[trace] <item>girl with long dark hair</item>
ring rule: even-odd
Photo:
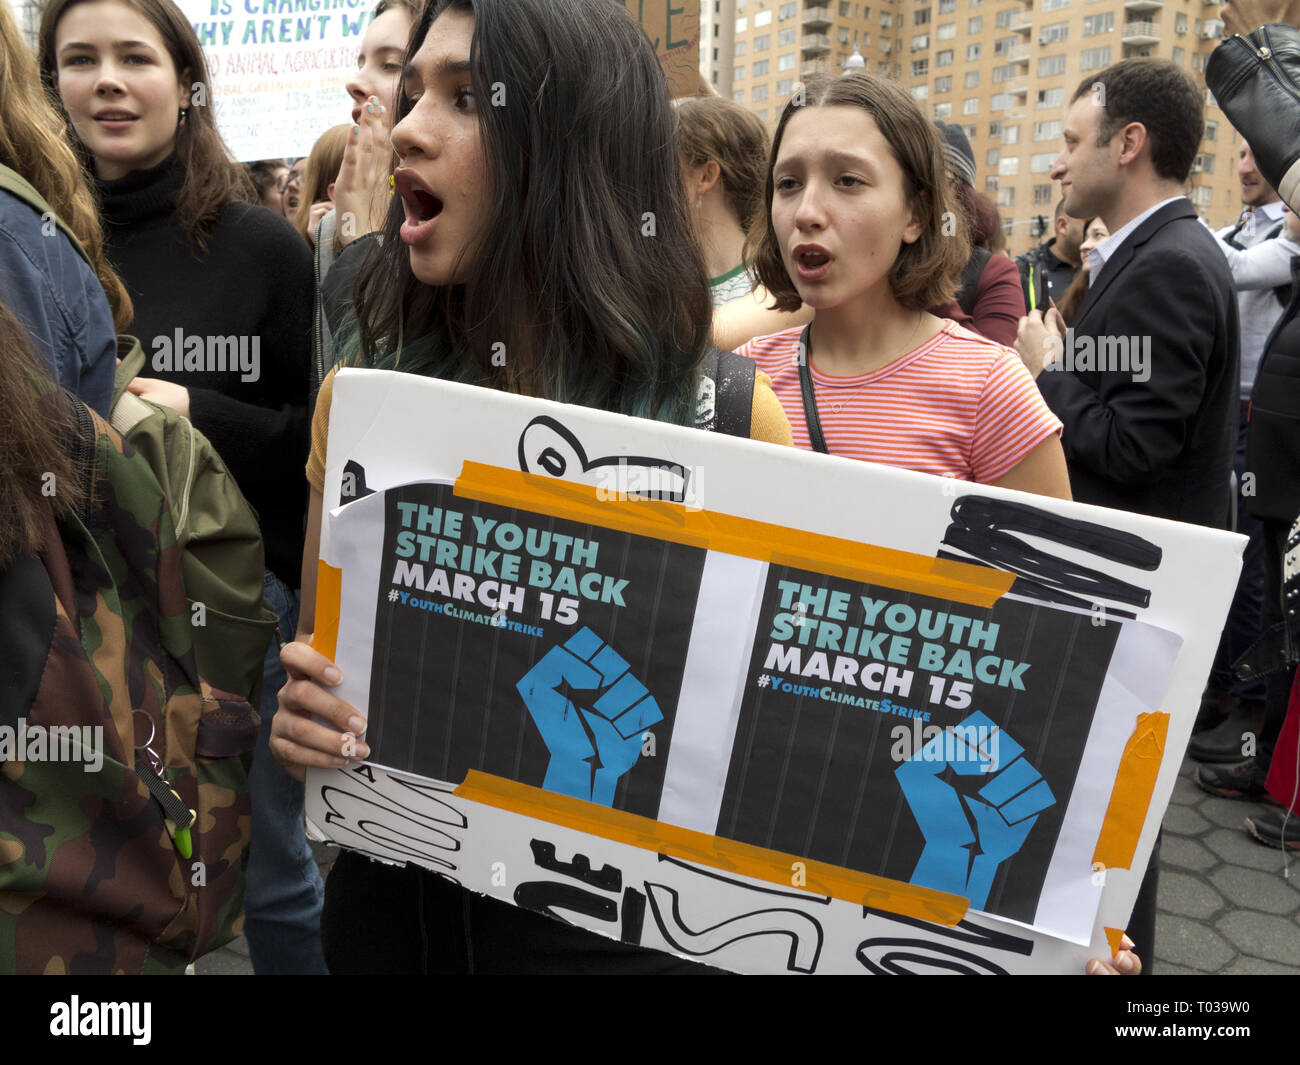
[[[645,33],[620,6],[599,0],[444,0],[425,10],[413,34],[391,141],[401,160],[381,246],[362,272],[357,303],[356,363],[463,382],[684,425],[694,422],[702,362],[708,350],[712,310],[704,262],[693,236],[676,152],[666,83]],[[670,971],[691,966],[669,956],[633,948],[469,892],[426,871],[388,867],[351,852],[340,855],[330,874],[323,928],[331,972]],[[304,570],[303,630],[282,656],[293,680],[282,692],[271,749],[293,771],[343,765],[341,733],[312,719],[314,714],[344,730],[355,727],[356,710],[329,694],[338,670],[308,643],[323,486],[325,439],[333,380],[328,378],[318,398],[308,476],[313,487]],[[755,385],[751,436],[788,443],[788,426],[765,379]],[[527,105],[491,106],[494,88]],[[504,368],[492,365],[494,343],[509,353]]]

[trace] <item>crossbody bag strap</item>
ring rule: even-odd
[[[813,449],[822,453],[829,453],[824,438],[817,409],[810,367],[811,355],[810,326],[806,326],[802,332],[799,345],[798,360],[801,385],[801,390],[807,428]]]

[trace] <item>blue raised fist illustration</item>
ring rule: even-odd
[[[552,756],[542,786],[548,790],[610,806],[620,777],[638,760],[645,730],[664,719],[656,701],[631,673],[628,662],[586,626],[563,643],[550,649],[516,685]]]
[[[972,908],[983,909],[999,864],[1019,851],[1040,813],[1054,805],[1056,799],[1038,771],[1023,756],[1023,748],[978,711],[926,744],[896,771],[896,777],[926,841],[910,882],[968,897]],[[958,777],[985,776],[988,781],[974,794],[960,794],[944,777],[950,772]]]

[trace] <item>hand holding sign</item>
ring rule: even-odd
[[[553,646],[516,685],[552,756],[542,785],[548,790],[610,806],[620,777],[638,760],[644,730],[663,719],[657,702],[630,672],[628,662],[585,626],[562,645]]]

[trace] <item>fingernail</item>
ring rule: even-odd
[[[387,108],[383,105],[380,105],[379,110],[381,114],[386,113]]]
[[[363,742],[358,742],[355,747],[356,760],[362,760],[369,757],[370,753],[370,748]]]
[[[1098,960],[1093,959],[1087,964],[1086,971],[1088,975],[1092,975],[1107,974],[1104,967]]]
[[[360,717],[355,715],[349,719],[347,724],[350,731],[356,734],[364,732],[366,725],[365,721]]]
[[[1114,965],[1122,972],[1130,972],[1134,969],[1135,965],[1133,957],[1127,953],[1121,953],[1114,959]]]
[[[373,114],[375,109],[374,103],[370,103],[367,108],[368,113]]]
[[[360,125],[356,124],[353,128],[353,134],[359,134],[360,130]]]
[[[1120,949],[1126,951],[1131,951],[1134,947],[1134,943],[1128,935],[1124,933],[1119,944]]]
[[[342,677],[341,672],[336,665],[328,665],[323,672],[323,677],[326,682],[331,685],[336,685],[340,682]]]

